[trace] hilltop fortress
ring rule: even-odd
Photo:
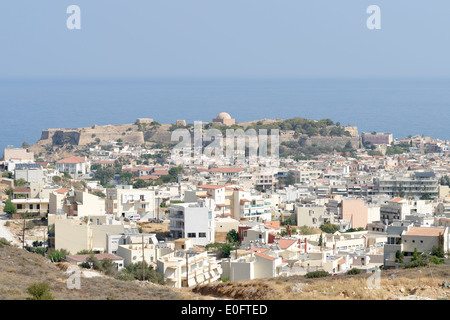
[[[185,120],[177,120],[172,124],[161,124],[149,118],[140,118],[133,124],[93,126],[89,127],[68,129],[66,128],[60,128],[43,130],[40,140],[35,144],[42,147],[47,146],[62,146],[66,145],[79,146],[87,146],[91,144],[106,143],[120,140],[124,143],[137,146],[149,142],[161,143],[168,144],[172,143],[171,138],[173,130],[178,127],[183,128],[189,128]],[[338,136],[324,136],[318,135],[310,136],[300,135],[293,130],[280,130],[280,142],[297,141],[303,136],[305,146],[306,145],[312,146],[317,145],[335,147],[344,147],[349,141],[354,148],[359,148],[360,140],[357,127],[349,127],[343,127],[350,135]],[[215,126],[238,126],[244,128],[257,124],[264,125],[282,121],[282,119],[269,119],[255,120],[243,123],[237,123],[228,113],[222,112],[208,124]]]

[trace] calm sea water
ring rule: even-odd
[[[0,104],[3,120],[0,129],[0,151],[9,144],[19,148],[24,141],[32,144],[39,140],[41,131],[48,128],[73,128],[97,125],[134,123],[136,118],[152,118],[161,123],[172,123],[179,118],[191,123],[196,120],[209,121],[222,111],[228,112],[239,122],[258,119],[302,117],[317,120],[329,118],[344,125],[357,125],[360,131],[392,132],[395,139],[417,134],[450,140],[450,80],[236,80],[184,80],[165,80],[103,81],[46,81],[0,81]]]

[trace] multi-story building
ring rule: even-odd
[[[393,197],[397,196],[407,198],[421,198],[425,196],[432,198],[438,197],[439,191],[439,184],[438,180],[433,172],[415,172],[413,173],[380,177],[378,180],[378,190],[379,194],[385,194]]]
[[[212,210],[210,208],[212,204],[208,203],[214,200],[209,199],[200,200],[196,203],[187,203],[171,204],[169,211],[170,211],[169,216],[170,223],[169,228],[172,238],[176,239],[183,238],[188,238],[196,245],[206,246],[206,244],[214,242],[215,224],[215,217]]]
[[[107,213],[112,214],[118,217],[128,217],[138,215],[144,220],[155,218],[156,213],[155,200],[155,191],[142,189],[135,189],[130,185],[119,185],[115,188],[107,189],[105,203]]]
[[[72,175],[82,174],[86,174],[90,172],[90,161],[83,157],[73,156],[68,158],[62,159],[56,162],[56,168],[59,172],[64,173],[64,172],[68,173]]]
[[[373,144],[386,144],[390,145],[392,143],[393,139],[393,135],[390,133],[367,133],[363,132],[362,135],[362,142],[364,143],[369,142]]]
[[[222,273],[222,266],[217,262],[215,257],[209,257],[207,251],[199,251],[193,248],[193,244],[192,239],[179,239],[174,241],[175,247],[175,251],[158,258],[157,263],[157,272],[164,275],[167,286],[176,288],[191,287],[200,284],[207,284],[219,280]]]

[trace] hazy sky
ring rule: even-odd
[[[23,77],[450,77],[450,0],[421,1],[413,0],[178,0],[1,0],[0,5],[0,78]],[[374,4],[381,7],[381,30],[370,30],[366,28],[367,7]],[[67,7],[73,4],[81,7],[81,30],[67,30]]]

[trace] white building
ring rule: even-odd
[[[130,185],[119,185],[115,188],[106,190],[106,201],[105,199],[106,211],[108,214],[112,214],[118,217],[128,217],[136,215],[140,216],[142,221],[155,218],[155,191],[140,189],[135,189]]]
[[[195,245],[200,245],[204,246],[209,243],[213,243],[215,238],[214,236],[215,228],[215,218],[211,209],[210,210],[211,204],[207,204],[212,199],[207,199],[205,200],[200,200],[196,203],[188,203],[172,204],[169,209],[170,213],[169,217],[170,223],[169,229],[174,239],[185,238],[191,239]]]

